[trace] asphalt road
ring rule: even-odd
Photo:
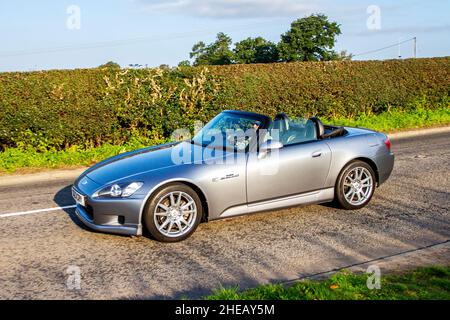
[[[183,242],[174,244],[162,244],[144,237],[124,237],[91,232],[80,225],[72,209],[40,212],[22,215],[5,216],[1,215],[74,204],[70,195],[70,179],[0,187],[0,298],[5,299],[77,299],[181,298],[185,297],[196,298],[208,293],[220,285],[228,286],[238,284],[242,289],[268,282],[287,281],[322,272],[443,242],[450,239],[450,133],[436,135],[393,141],[393,149],[396,154],[396,162],[392,178],[377,190],[369,206],[357,212],[339,210],[331,207],[319,205],[283,210],[202,224],[191,238]],[[68,287],[67,281],[73,285],[73,277],[69,277],[70,266],[78,267],[81,273],[81,290]]]

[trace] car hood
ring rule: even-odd
[[[173,152],[180,152],[181,149],[186,150],[186,147],[191,147],[190,142],[177,142],[133,151],[116,156],[105,160],[88,169],[83,175],[97,183],[103,185],[110,183],[145,172],[177,165],[172,159]],[[200,148],[202,147],[192,145],[193,148]]]

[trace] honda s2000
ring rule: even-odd
[[[144,227],[154,239],[166,242],[180,241],[190,236],[201,222],[287,207],[317,203],[334,202],[344,209],[359,209],[367,205],[371,199],[376,187],[387,180],[393,168],[394,156],[390,149],[390,141],[386,135],[365,129],[324,125],[318,118],[302,119],[291,119],[282,113],[272,119],[264,115],[240,111],[224,111],[209,122],[191,139],[130,152],[113,157],[95,165],[83,173],[75,182],[72,190],[73,196],[77,203],[76,214],[83,223],[96,231],[129,235],[141,235]]]

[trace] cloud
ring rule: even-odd
[[[136,0],[143,10],[152,13],[173,13],[198,17],[221,18],[249,18],[272,17],[289,17],[309,14],[316,11],[320,8],[318,1],[296,0],[169,0],[165,1],[159,0]]]

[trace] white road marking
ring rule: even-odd
[[[38,213],[56,211],[60,210],[76,208],[76,205],[69,205],[71,206],[66,206],[60,207],[50,208],[35,210],[21,212],[9,213],[4,214],[0,214],[0,218],[12,217]]]

